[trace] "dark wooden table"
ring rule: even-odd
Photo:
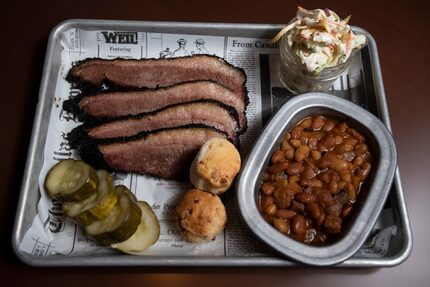
[[[213,285],[244,286],[267,286],[301,284],[300,286],[429,286],[430,272],[430,256],[427,244],[430,240],[430,229],[428,224],[430,200],[429,147],[430,136],[429,119],[430,96],[428,91],[430,59],[429,52],[428,18],[429,4],[425,1],[301,1],[300,5],[306,8],[330,8],[343,17],[352,14],[351,24],[362,27],[371,33],[377,42],[394,137],[397,144],[401,174],[414,237],[413,251],[408,260],[399,266],[385,269],[248,268],[37,268],[26,266],[15,257],[11,247],[11,236],[16,208],[34,116],[48,35],[52,28],[61,21],[72,18],[170,21],[228,22],[237,23],[285,23],[295,15],[297,2],[284,0],[250,1],[194,1],[122,1],[48,1],[40,0],[27,3],[23,1],[1,1],[0,8],[2,28],[0,48],[4,68],[0,72],[1,105],[0,120],[2,139],[0,143],[1,162],[0,183],[0,221],[2,250],[0,257],[2,279],[22,285],[101,286],[105,285],[150,286],[174,285],[181,286]]]

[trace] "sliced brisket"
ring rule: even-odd
[[[176,104],[199,100],[214,100],[234,108],[237,112],[239,119],[240,133],[246,132],[247,122],[245,111],[246,103],[237,94],[226,88],[214,82],[208,81],[197,81],[179,84],[166,88],[154,89],[150,89],[142,91],[116,92],[111,92],[90,96],[83,97],[79,102],[79,106],[86,116],[96,118],[114,118],[151,112]]]
[[[225,132],[236,146],[238,143],[238,129],[237,115],[236,111],[218,102],[208,101],[202,102],[191,102],[168,107],[153,113],[147,114],[140,116],[109,122],[92,128],[88,130],[89,137],[95,140],[117,138],[132,136],[144,131],[151,131],[166,128],[191,124],[202,124],[213,127],[221,131]]]
[[[145,134],[125,141],[115,142],[103,144],[99,144],[79,138],[76,142],[71,142],[72,146],[77,149],[82,159],[97,168],[106,168],[112,170],[137,173],[151,175],[168,179],[187,179],[189,167],[193,159],[202,145],[208,140],[212,138],[225,138],[225,134],[212,128],[197,125],[195,126],[181,127],[168,129]]]
[[[152,88],[168,86],[187,81],[204,80],[214,80],[233,90],[241,96],[243,100],[247,100],[247,93],[245,85],[246,81],[246,76],[243,70],[230,64],[223,59],[215,56],[207,55],[195,55],[193,56],[163,59],[142,59],[138,60],[128,59],[116,59],[112,60],[98,59],[88,59],[78,63],[71,70],[67,78],[70,82],[82,82],[91,84],[96,86],[100,86],[105,82],[112,83],[119,86],[140,88],[143,87]]]

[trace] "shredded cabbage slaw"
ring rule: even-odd
[[[360,49],[366,43],[366,39],[364,35],[354,34],[348,24],[350,16],[342,20],[336,13],[328,9],[323,9],[307,10],[299,6],[295,20],[280,31],[271,41],[276,43],[282,36],[288,32],[287,37],[288,44],[306,67],[309,72],[317,74],[321,72],[324,68],[333,67],[346,62],[353,51]]]

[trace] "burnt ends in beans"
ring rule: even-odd
[[[320,244],[328,241],[341,232],[347,218],[351,215],[361,186],[370,173],[372,158],[363,136],[345,122],[341,122],[319,115],[315,115],[304,119],[285,135],[280,146],[271,157],[270,166],[264,171],[259,200],[260,208],[266,220],[281,232],[299,241],[312,244]]]

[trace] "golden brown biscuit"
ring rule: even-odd
[[[207,141],[201,148],[193,162],[190,169],[190,179],[192,183],[196,188],[216,194],[220,194],[224,192],[229,188],[240,169],[241,163],[240,154],[233,144],[224,139],[214,138]]]
[[[176,209],[177,218],[181,235],[188,241],[195,243],[199,243],[212,240],[224,229],[227,218],[225,207],[218,196],[196,189],[191,189],[185,194],[183,199],[178,205]]]

